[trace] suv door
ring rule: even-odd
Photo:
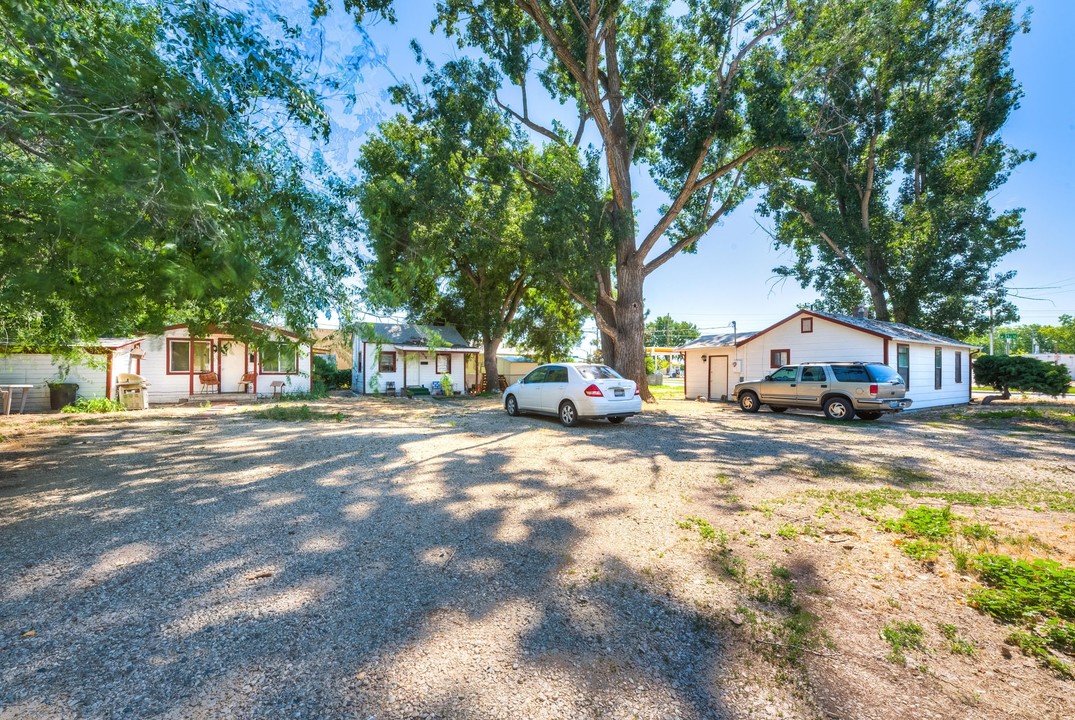
[[[763,382],[757,386],[761,404],[794,404],[796,400],[796,379],[798,370],[798,366],[785,366],[775,371]]]
[[[826,373],[826,368],[820,365],[801,366],[800,378],[796,385],[797,404],[820,408],[822,395],[829,386],[829,380]]]

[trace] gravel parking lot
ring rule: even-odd
[[[978,718],[1075,716],[1070,683],[1004,645],[1005,630],[963,602],[970,581],[943,561],[926,567],[901,554],[875,517],[896,509],[855,507],[854,494],[885,487],[990,523],[1015,537],[1033,533],[1043,554],[1071,565],[1075,466],[1075,433],[1063,422],[995,422],[935,412],[840,424],[802,413],[746,415],[722,404],[666,401],[619,426],[590,422],[568,430],[547,417],[507,418],[495,400],[422,401],[338,398],[310,404],[310,420],[290,422],[259,417],[260,407],[169,408],[113,416],[5,418],[0,429],[0,718],[147,718],[290,717],[421,718]],[[925,647],[903,664],[892,662],[878,629],[892,618],[918,618],[929,632]],[[974,658],[948,655],[935,629],[941,619],[954,624],[979,647]],[[1005,500],[978,505],[960,502],[957,493],[988,493]]]

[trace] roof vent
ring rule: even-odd
[[[866,319],[866,307],[863,305],[859,305],[856,309],[855,316],[860,319]]]

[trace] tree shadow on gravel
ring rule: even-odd
[[[527,429],[509,426],[477,436],[441,426],[364,426],[360,423],[283,425],[235,417],[175,420],[165,427],[129,423],[73,429],[59,465],[21,470],[18,486],[0,489],[0,678],[0,709],[57,716],[216,717],[227,707],[242,715],[265,717],[407,716],[488,717],[499,705],[572,716],[637,701],[644,717],[663,713],[648,696],[655,691],[689,717],[723,717],[711,679],[721,664],[720,647],[689,629],[665,599],[629,579],[584,596],[561,581],[575,548],[587,543],[587,522],[625,512],[598,467],[558,467],[553,446],[548,464],[522,458],[512,444]],[[581,608],[597,633],[572,629]],[[660,663],[639,663],[649,648],[663,653]]]

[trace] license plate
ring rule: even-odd
[[[622,388],[615,388],[614,391],[614,396],[617,397],[624,397],[626,391]]]

